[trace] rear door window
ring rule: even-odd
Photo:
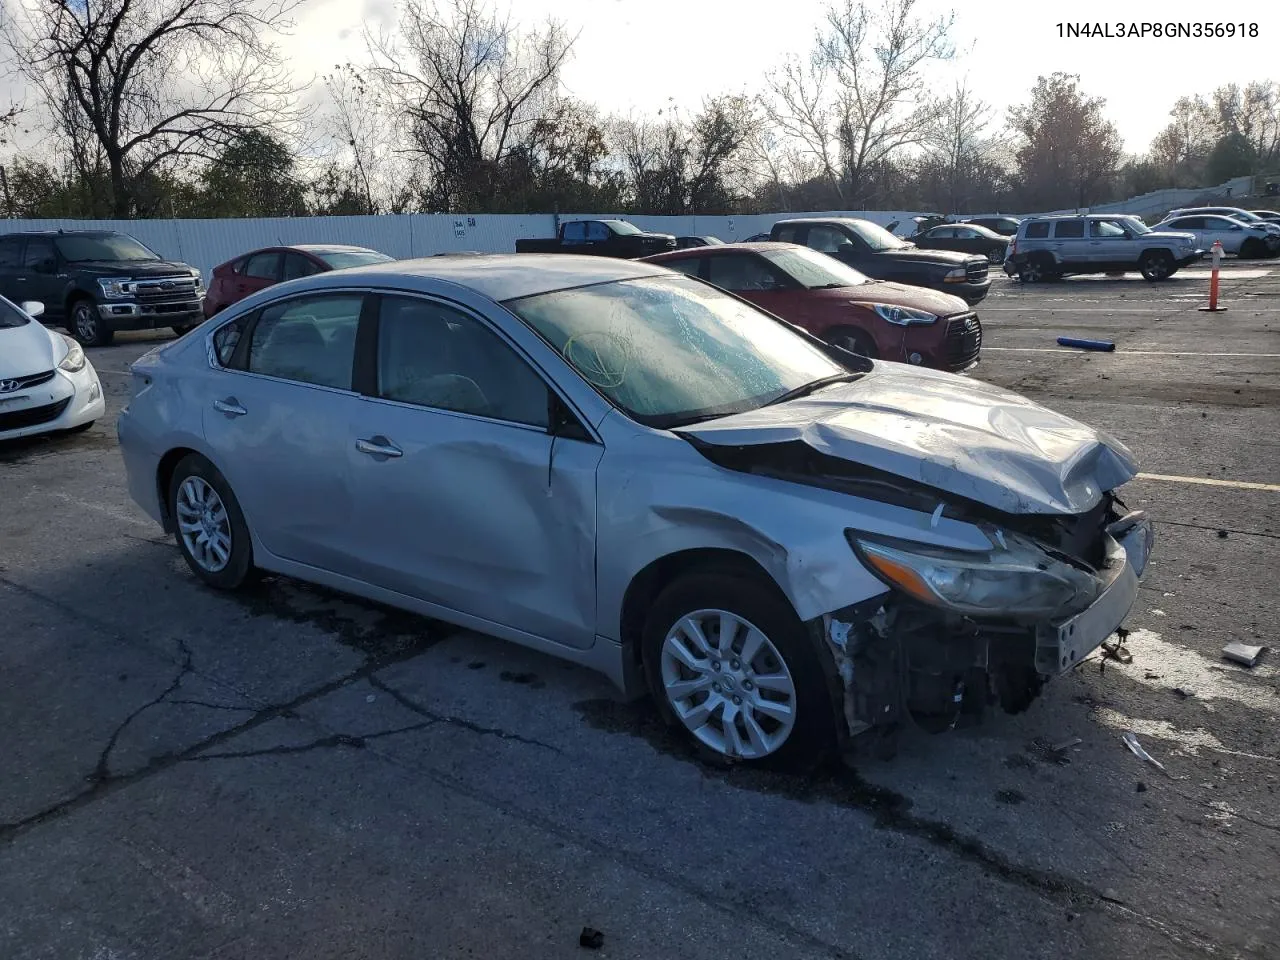
[[[249,258],[244,269],[244,275],[256,279],[278,280],[280,273],[281,256],[279,252],[270,252],[257,254]]]
[[[1112,221],[1090,221],[1089,226],[1089,236],[1092,238],[1122,238],[1126,235],[1126,231],[1119,223]]]
[[[758,257],[740,254],[715,256],[709,258],[708,269],[708,281],[723,289],[736,292],[749,291],[761,291],[777,289],[781,284],[770,265]]]
[[[819,252],[831,254],[843,249],[848,249],[853,245],[846,235],[838,229],[832,227],[819,225],[810,227],[806,241],[806,245]]]
[[[796,243],[800,227],[793,225],[778,227],[777,231],[776,242]]]
[[[700,277],[702,263],[709,258],[691,257],[661,262],[660,266],[694,277]]]
[[[252,331],[248,354],[248,371],[291,381],[351,390],[356,337],[364,297],[356,294],[300,297],[271,305],[263,310]]]
[[[320,268],[312,261],[301,254],[290,252],[285,255],[282,280],[286,281],[306,277],[320,272]]]
[[[585,242],[587,238],[586,222],[573,222],[565,225],[564,224],[562,237],[564,242],[579,243]]]
[[[1055,239],[1072,239],[1084,237],[1084,221],[1080,220],[1064,220],[1056,222],[1054,233]]]

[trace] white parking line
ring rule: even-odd
[[[1133,350],[1117,350],[1116,353],[1125,355],[1183,357],[1234,358],[1280,358],[1280,354],[1274,353],[1210,353],[1195,351],[1155,351]],[[1052,353],[1089,353],[1110,351],[1082,351],[1074,348],[1060,347],[1028,348],[984,346],[981,351]]]
[[[1143,473],[1137,473],[1135,479],[1144,480],[1183,483],[1239,489],[1259,490],[1271,492],[1280,492],[1280,485],[1265,483],[1179,476]]]

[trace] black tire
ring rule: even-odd
[[[114,332],[103,320],[94,301],[90,297],[82,296],[71,301],[68,307],[68,328],[74,338],[85,347],[109,346],[114,338]]]
[[[1177,269],[1176,264],[1172,257],[1167,251],[1160,250],[1146,252],[1140,260],[1139,267],[1142,275],[1148,282],[1157,282],[1169,279]]]
[[[174,533],[180,552],[195,575],[205,583],[220,590],[234,590],[248,583],[253,577],[254,571],[250,533],[238,502],[226,481],[217,469],[203,457],[197,454],[190,454],[178,463],[171,477],[167,493],[169,514],[174,526]],[[222,504],[229,522],[231,545],[229,559],[221,569],[211,570],[192,554],[179,526],[178,496],[183,484],[189,478],[198,478],[214,490]]]
[[[827,342],[857,355],[873,360],[878,358],[878,351],[872,338],[865,331],[849,328],[840,328],[827,333]]]
[[[1249,238],[1242,244],[1238,257],[1242,259],[1258,259],[1267,256],[1267,252],[1264,243],[1254,238]]]
[[[665,587],[651,607],[642,636],[642,653],[647,683],[663,721],[685,732],[703,759],[721,765],[733,762],[776,769],[811,770],[830,756],[836,742],[836,713],[817,647],[785,597],[772,582],[762,582],[761,576],[747,571],[721,570],[687,574]],[[668,699],[662,678],[661,655],[669,630],[686,615],[707,608],[732,613],[760,630],[780,655],[790,673],[795,691],[794,722],[790,733],[777,749],[761,758],[733,760],[700,741],[685,727]]]
[[[1041,256],[1036,256],[1026,260],[1018,269],[1018,278],[1023,283],[1033,283],[1050,282],[1058,278],[1049,259]]]

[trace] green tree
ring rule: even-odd
[[[1209,153],[1205,168],[1206,185],[1217,185],[1235,177],[1248,175],[1255,172],[1258,162],[1258,155],[1252,143],[1240,132],[1231,132],[1220,138]]]
[[[209,164],[200,179],[200,199],[201,215],[209,217],[255,217],[300,216],[307,214],[306,189],[295,172],[295,157],[281,140],[264,131],[246,131],[229,143],[215,160]]]

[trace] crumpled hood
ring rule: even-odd
[[[1138,466],[1129,450],[1115,439],[1022,397],[970,378],[893,363],[876,362],[871,372],[854,382],[837,384],[800,399],[682,428],[675,431],[712,445],[747,446],[802,442],[819,452],[902,477],[1012,514],[1078,514],[1095,507],[1104,492],[1118,487],[1136,474]]]
[[[36,320],[15,328],[0,328],[0,379],[24,377],[52,370],[66,356],[67,348],[59,335],[50,331]]]

